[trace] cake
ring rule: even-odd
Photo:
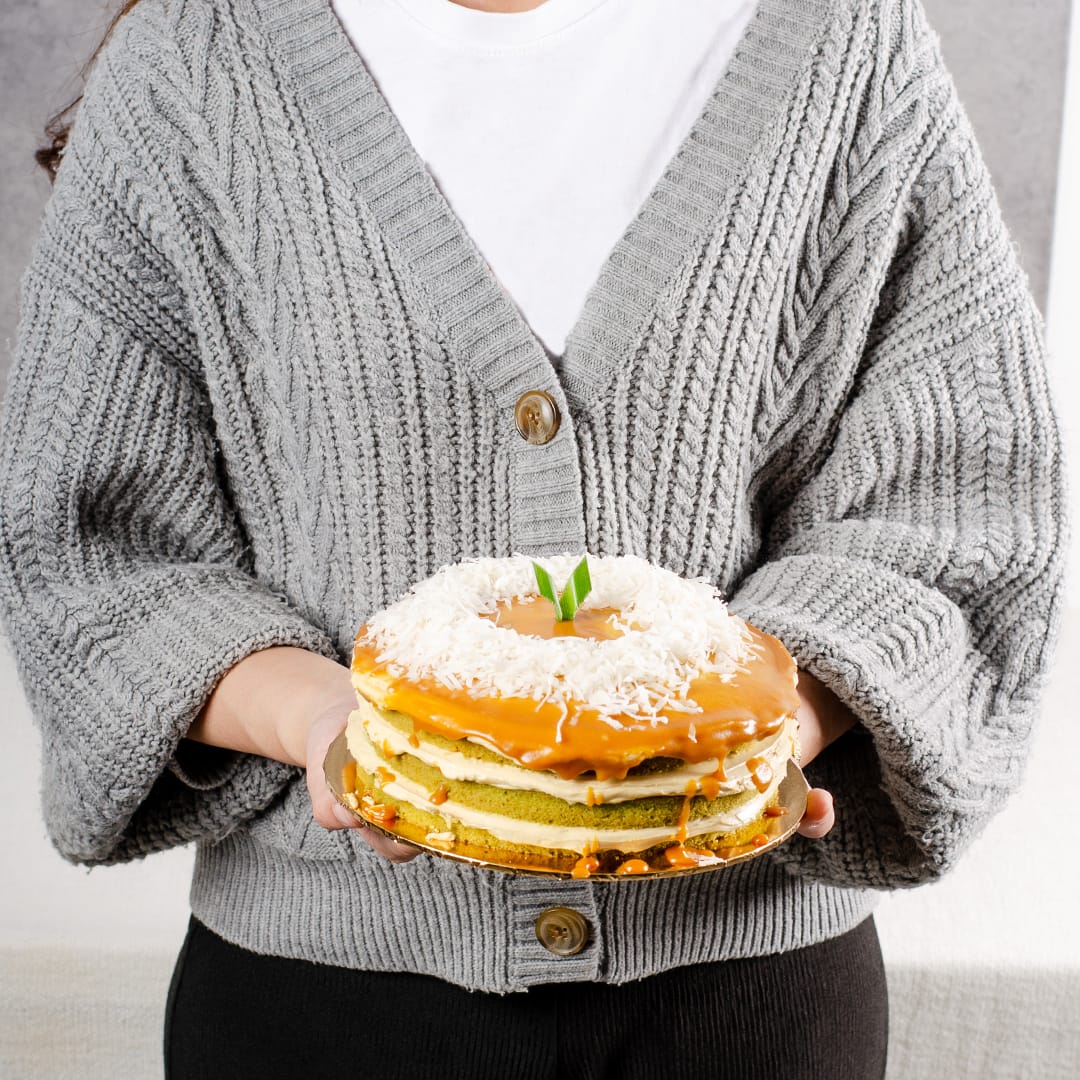
[[[795,664],[780,643],[731,614],[710,582],[684,578],[637,557],[554,556],[538,561],[517,555],[506,558],[474,559],[444,567],[365,623],[356,634],[351,669],[358,702],[345,730],[350,760],[343,781],[346,802],[362,817],[426,847],[503,866],[567,872],[579,877],[602,872],[625,874],[708,864],[765,841],[771,817],[780,816],[779,786],[797,749]],[[569,582],[560,603],[547,580]]]

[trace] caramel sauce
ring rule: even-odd
[[[342,767],[342,790],[345,792],[354,792],[356,788],[357,766],[355,760],[350,760]]]
[[[417,735],[414,732],[409,735],[407,740],[414,749],[418,749],[420,745],[420,741]]]
[[[397,777],[392,772],[384,767],[380,766],[376,768],[376,775],[380,784],[384,786],[395,781]]]
[[[361,815],[377,824],[387,827],[392,826],[398,817],[395,808],[390,805],[376,803],[369,797],[361,800]]]
[[[703,795],[710,800],[717,798],[726,779],[723,775],[712,774],[700,778],[700,788]]]
[[[596,710],[570,701],[568,718],[558,703],[515,697],[478,697],[428,679],[415,684],[394,677],[375,659],[375,650],[361,626],[354,648],[352,669],[357,675],[375,677],[385,689],[377,704],[412,717],[415,727],[453,739],[477,737],[526,768],[552,771],[568,780],[592,770],[598,780],[621,779],[638,763],[661,755],[695,763],[715,758],[721,762],[736,745],[773,735],[799,706],[794,662],[777,639],[748,627],[755,649],[740,672],[729,682],[709,673],[691,681],[688,696],[701,707],[699,712],[661,710],[662,724],[628,718],[616,729],[603,721]],[[497,623],[540,636],[619,637],[607,620],[610,609],[582,609],[572,621],[557,624],[551,603],[535,597],[501,605],[491,616]]]
[[[635,875],[649,872],[650,868],[647,862],[641,859],[630,859],[623,862],[616,868],[615,873],[620,876]]]
[[[598,806],[603,804],[603,794],[595,792],[593,788],[589,786],[586,793],[586,803],[589,807]]]
[[[787,807],[777,806],[766,807],[763,815],[768,818],[776,818],[785,816],[788,812]]]
[[[664,850],[662,858],[667,867],[682,869],[718,863],[725,861],[711,850],[688,847],[680,842]]]
[[[429,801],[435,805],[440,805],[447,801],[449,794],[448,786],[444,783],[440,783],[432,792],[429,797]]]
[[[767,791],[773,779],[773,771],[771,765],[763,758],[754,757],[747,760],[746,764],[752,778],[754,785],[761,794]]]
[[[598,859],[593,855],[583,855],[575,864],[571,871],[571,877],[577,879],[586,879],[598,870],[600,864]]]
[[[390,745],[388,741],[384,739],[381,746],[382,753],[384,758],[391,758],[399,756],[401,752],[393,749]]]
[[[754,851],[761,844],[748,843],[748,844],[729,846],[719,848],[716,853],[721,861],[728,861],[748,854]]]
[[[676,824],[676,838],[680,845],[684,843],[687,837],[687,827],[691,811],[692,801],[694,794],[693,790],[696,786],[695,782],[691,781],[688,785],[686,794]]]
[[[520,634],[546,639],[568,636],[601,640],[610,640],[623,636],[624,630],[613,623],[612,618],[620,615],[617,608],[579,608],[572,620],[557,621],[554,617],[554,608],[550,601],[540,595],[508,602],[500,602],[494,612],[482,613],[482,617],[489,619],[501,627],[514,630]]]
[[[768,838],[765,834],[758,833],[752,837],[750,842],[752,846],[756,848],[764,846],[768,843]]]

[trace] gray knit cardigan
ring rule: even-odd
[[[359,968],[427,972],[470,988],[505,991],[562,980],[626,981],[681,964],[794,949],[849,930],[873,908],[875,891],[932,880],[948,868],[1017,785],[1058,622],[1064,549],[1062,460],[1045,378],[1041,327],[968,124],[917,0],[764,0],[694,126],[608,256],[555,367],[457,219],[324,0],[140,0],[93,70],[26,275],[0,455],[0,601],[9,638],[44,740],[43,808],[54,845],[71,861],[107,864],[193,841],[198,846],[191,907],[217,933],[252,950]],[[193,749],[182,737],[218,679],[253,649],[289,643],[347,662],[358,624],[443,564],[472,556],[581,551],[635,554],[718,585],[735,611],[781,639],[862,721],[809,766],[811,780],[835,792],[838,824],[824,841],[794,839],[771,855],[722,871],[668,881],[554,882],[477,870],[428,856],[392,866],[354,836],[313,825],[301,770],[255,756]],[[592,924],[589,946],[571,958],[545,952],[533,930],[538,911],[569,904]],[[513,403],[529,388],[552,394],[563,416],[557,437],[542,447],[525,443],[513,426]]]

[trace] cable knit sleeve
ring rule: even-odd
[[[917,884],[945,872],[1018,785],[1057,631],[1065,553],[1062,459],[1045,373],[1041,323],[1009,240],[976,142],[917,4],[885,5],[898,14],[887,30],[916,36],[915,46],[890,52],[917,59],[909,72],[886,72],[866,93],[885,96],[885,107],[863,106],[873,147],[854,145],[860,173],[841,177],[836,187],[848,204],[834,231],[834,261],[822,284],[817,327],[804,338],[808,367],[825,372],[833,386],[807,384],[784,422],[800,431],[783,445],[801,444],[781,468],[772,462],[766,560],[737,587],[731,606],[746,618],[785,641],[801,667],[823,680],[862,721],[808,767],[809,778],[835,793],[838,825],[824,841],[797,840],[783,854],[793,871],[841,885],[887,887]],[[871,282],[849,380],[835,325],[838,282],[852,295]],[[882,196],[898,183],[900,202]]]
[[[156,176],[152,162],[167,149],[141,143],[136,116],[108,72],[111,54],[105,54],[91,76],[22,287],[22,314],[4,412],[0,461],[0,606],[20,675],[42,735],[44,812],[51,839],[65,858],[86,863],[116,862],[197,839],[217,839],[268,804],[296,769],[257,757],[201,748],[179,761],[179,742],[220,677],[246,654],[268,646],[288,643],[335,656],[328,637],[253,576],[250,552],[229,495],[214,436],[214,419],[174,253],[186,240],[169,208],[175,193]]]

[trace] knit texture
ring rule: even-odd
[[[1058,624],[1064,556],[1062,459],[1044,372],[1041,328],[964,113],[917,0],[762,0],[735,56],[686,140],[611,252],[569,337],[559,374],[444,199],[324,0],[140,0],[94,68],[23,285],[23,315],[3,418],[0,481],[0,593],[4,620],[44,741],[44,812],[52,840],[69,860],[107,864],[196,840],[195,913],[220,935],[252,949],[352,966],[429,972],[466,986],[503,991],[556,980],[626,981],[681,964],[806,946],[855,926],[871,908],[875,889],[919,884],[945,872],[1017,784]],[[824,841],[796,838],[766,857],[721,872],[665,882],[557,883],[485,873],[426,856],[394,867],[352,836],[315,827],[299,770],[246,754],[194,753],[180,739],[221,675],[250,651],[277,643],[303,646],[347,662],[358,625],[442,564],[468,557],[581,550],[633,554],[718,585],[737,612],[778,638],[862,720],[810,765],[809,778],[835,792],[838,824]],[[547,954],[532,932],[536,913],[557,902],[579,908],[594,927],[589,947],[571,959]],[[515,399],[534,388],[554,396],[563,422],[548,445],[525,444],[511,422]]]

